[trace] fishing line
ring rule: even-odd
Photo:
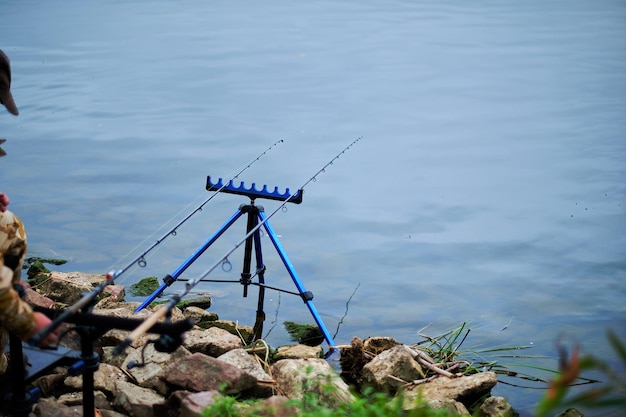
[[[214,198],[232,181],[236,180],[244,172],[276,146],[284,142],[282,139],[277,141],[260,154],[237,172],[208,198],[206,199],[198,206],[159,238],[150,246],[123,268],[116,273],[116,278],[123,274],[136,264],[137,266],[142,267],[148,266],[145,256],[162,243],[166,239],[170,236],[175,236],[179,227],[180,227],[197,213],[203,210],[204,206],[210,202]],[[184,212],[199,199],[199,196],[162,225],[153,233],[131,250],[128,254],[118,261],[118,263],[125,259],[138,248],[142,246],[167,224],[179,216],[183,212]],[[108,270],[113,269],[111,265]]]
[[[253,228],[247,233],[245,237],[236,243],[233,248],[224,255],[210,268],[197,278],[189,280],[185,285],[185,289],[186,291],[190,290],[201,281],[207,277],[214,270],[224,262],[228,261],[229,256],[243,244],[272,217],[279,211],[283,209],[289,201],[290,201],[303,190],[309,183],[317,181],[317,177],[322,173],[325,173],[327,168],[331,165],[353,146],[363,138],[359,137],[341,151],[294,192],[281,203],[277,208],[264,218]],[[181,299],[185,294],[183,292]]]
[[[168,302],[164,304],[128,335],[124,341],[117,346],[114,351],[115,354],[121,354],[127,347],[153,327],[160,319],[168,316],[174,307],[199,283],[207,278],[211,273],[225,262],[231,262],[227,259],[241,246],[272,218],[278,211],[282,210],[285,205],[303,191],[306,186],[312,182],[316,182],[319,175],[326,172],[326,168],[330,166],[354,145],[363,138],[359,137],[347,146],[320,169],[294,192],[285,199],[282,202],[277,208],[259,222],[240,240],[227,252],[215,262],[212,266],[199,276],[185,282],[184,290],[174,295]]]

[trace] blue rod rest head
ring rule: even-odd
[[[280,192],[277,186],[270,192],[267,185],[263,185],[262,189],[258,190],[255,183],[250,184],[252,185],[248,189],[242,181],[238,186],[234,185],[233,180],[230,180],[225,186],[222,178],[219,178],[217,182],[212,182],[210,176],[207,176],[207,183],[206,187],[207,191],[219,191],[227,193],[242,195],[246,196],[253,200],[259,198],[290,202],[291,203],[299,204],[302,202],[303,194],[303,189],[300,189],[296,192],[292,194],[287,187],[284,193]]]

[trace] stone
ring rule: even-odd
[[[115,353],[116,346],[103,346],[101,358],[101,362],[110,364],[119,368],[122,368],[123,364],[125,360],[125,356]],[[129,346],[126,350],[126,354],[130,354],[129,352],[137,350]]]
[[[127,318],[141,321],[146,319],[152,315],[160,306],[148,307],[134,314],[134,309],[138,307],[140,303],[132,302],[122,302],[117,304],[116,308],[94,309],[92,313],[108,317]],[[130,333],[128,330],[112,329],[107,332],[99,339],[102,345],[111,346],[116,346],[123,342]],[[144,334],[131,343],[131,347],[138,348],[142,347],[156,336],[153,334]],[[185,319],[180,309],[174,308],[171,313],[171,320],[174,322]]]
[[[25,295],[24,300],[28,303],[34,306],[39,306],[45,308],[53,308],[57,304],[53,300],[40,293],[25,285]]]
[[[195,392],[218,390],[228,394],[235,394],[254,387],[256,383],[256,379],[235,366],[220,360],[204,354],[197,352],[179,359],[163,369],[161,376],[168,384]]]
[[[193,298],[185,299],[176,305],[183,310],[190,307],[196,307],[205,310],[211,307],[212,301],[211,296],[207,295],[200,295]],[[210,313],[212,314],[218,316],[214,313]]]
[[[314,347],[301,344],[297,344],[295,345],[281,346],[277,348],[274,358],[277,360],[286,359],[296,359],[315,358],[319,358],[323,357],[323,348],[320,346],[314,346]]]
[[[493,372],[484,372],[476,374],[452,378],[441,376],[429,382],[412,387],[404,391],[405,401],[407,406],[414,404],[421,398],[429,401],[436,400],[445,400],[450,399],[461,402],[467,407],[480,398],[487,395],[490,391],[497,383],[497,375]]]
[[[163,368],[180,358],[191,354],[188,350],[181,346],[171,354],[157,351],[154,344],[149,344],[141,349],[133,349],[126,357],[121,367],[122,369],[126,370],[138,385],[143,387],[152,389],[163,395],[168,394],[168,389],[165,383],[160,377]]]
[[[39,388],[43,397],[56,396],[60,395],[64,389],[64,385],[65,375],[58,373],[51,373],[53,374],[44,375],[36,379],[33,383],[34,386]]]
[[[273,380],[263,368],[259,362],[259,359],[254,355],[249,354],[243,349],[234,349],[218,357],[218,359],[235,366],[254,377],[259,381],[273,382]]]
[[[185,333],[186,336],[183,342],[183,346],[191,352],[198,352],[215,357],[219,356],[231,350],[243,347],[243,341],[238,337],[233,335],[227,331],[216,327],[212,327],[205,330],[191,330]]]
[[[92,291],[94,287],[87,274],[73,272],[67,273],[54,271],[50,274],[49,279],[41,283],[38,288],[47,296],[52,299],[63,300],[63,303],[70,305],[82,298],[85,293]],[[102,281],[105,277],[100,275]]]
[[[203,417],[203,411],[209,406],[215,403],[216,399],[223,397],[218,391],[203,391],[205,392],[193,393],[182,399],[179,408],[180,412],[179,417]]]
[[[456,401],[452,399],[424,399],[425,403],[430,407],[436,410],[444,410],[454,415],[465,416],[470,416],[469,411],[463,403]],[[412,407],[407,407],[405,402],[405,409],[412,409]]]
[[[155,417],[154,406],[165,405],[165,399],[151,390],[137,386],[128,382],[119,380],[115,382],[116,390],[116,395],[114,399],[114,405],[119,408],[123,409],[130,417]]]
[[[482,403],[479,409],[480,411],[480,415],[484,417],[518,417],[519,415],[510,405],[505,398],[501,397],[489,397]]]
[[[363,383],[371,386],[380,391],[392,393],[407,383],[425,377],[421,367],[413,358],[411,354],[405,349],[403,345],[397,345],[387,350],[385,350],[364,366],[362,372]]]
[[[225,330],[234,335],[239,337],[248,342],[252,340],[254,334],[254,330],[251,326],[239,325],[238,322],[227,320],[217,320],[213,321],[207,322],[207,325]]]
[[[218,316],[216,313],[208,312],[200,307],[192,306],[183,309],[183,314],[186,318],[190,318],[194,323],[198,327],[205,329],[212,327],[212,322],[218,320]]]
[[[273,394],[275,381],[273,379],[264,369],[260,362],[260,360],[256,355],[250,354],[245,349],[234,349],[218,357],[218,359],[235,366],[255,378],[256,382],[256,386],[251,389],[250,395],[257,397],[267,397]]]
[[[114,285],[107,285],[104,290],[103,293],[104,298],[97,302],[94,308],[98,309],[102,309],[112,307],[123,301],[125,297],[125,287],[121,285]]]
[[[103,392],[107,395],[111,396],[115,393],[116,385],[116,381],[128,381],[128,378],[124,372],[119,368],[106,363],[101,363],[98,369],[94,374],[94,388]],[[66,386],[75,390],[82,390],[83,375],[67,377],[64,382]]]
[[[47,417],[83,417],[82,406],[67,406],[59,403],[53,398],[40,398],[34,408],[34,413],[36,416]]]
[[[354,398],[348,386],[324,359],[285,359],[279,361],[272,365],[271,370],[271,374],[276,381],[279,391],[289,398],[294,398],[303,399],[306,394],[314,394],[320,402],[329,406],[354,401]]]
[[[129,417],[162,416],[204,417],[201,412],[220,396],[233,393],[244,398],[268,398],[253,405],[249,402],[235,401],[234,411],[243,417],[262,416],[285,417],[297,414],[299,409],[289,402],[289,398],[312,399],[328,407],[355,400],[349,388],[327,361],[321,358],[323,348],[298,345],[280,347],[274,360],[279,359],[270,369],[253,352],[262,348],[243,349],[243,341],[252,336],[252,328],[232,321],[218,320],[216,315],[194,306],[185,308],[184,314],[178,306],[172,310],[171,319],[177,321],[191,318],[196,324],[209,323],[212,327],[202,331],[200,325],[185,333],[185,345],[171,354],[156,351],[153,344],[154,334],[142,336],[126,349],[126,355],[113,355],[113,349],[127,337],[128,331],[112,330],[94,342],[94,349],[102,358],[94,379],[95,416],[100,417]],[[473,398],[485,395],[498,382],[494,373],[448,378],[441,376],[428,383],[404,391],[407,406],[411,399],[422,398],[432,406],[467,415],[467,406]],[[355,338],[349,348],[341,347],[341,367],[364,368],[377,359],[385,378],[395,380],[399,385],[418,377],[395,372],[394,366],[403,371],[420,369],[404,345],[389,337],[376,337],[363,340]],[[46,396],[34,406],[34,415],[58,417],[82,416],[82,376],[66,378],[67,366],[57,366],[51,373],[32,382]],[[65,299],[49,300],[26,286],[26,291],[38,304],[48,307],[76,299],[102,282],[104,276],[75,273],[56,273],[52,293]],[[111,294],[98,303],[93,312],[99,315],[133,319],[140,323],[162,306],[154,305],[134,315],[138,303],[123,302],[123,287],[111,285],[102,294]],[[497,396],[484,400],[481,417],[503,417],[497,413],[509,409]],[[63,337],[61,345],[80,350],[80,334],[71,331]],[[64,295],[63,284],[74,291],[69,298]],[[59,330],[71,328],[71,323],[63,323]],[[351,361],[343,361],[345,352],[350,353]],[[139,363],[145,360],[143,366],[129,366],[132,362]],[[575,410],[568,410],[572,416],[579,416]],[[286,396],[275,396],[274,392],[280,392]]]
[[[568,408],[568,409],[558,414],[556,417],[584,417],[584,414],[582,413],[578,410],[574,408]]]
[[[242,410],[242,415],[248,417],[290,417],[298,415],[300,410],[294,405],[289,403],[290,399],[284,396],[275,395],[258,402],[255,406],[248,410]]]
[[[83,392],[73,392],[69,393],[63,394],[57,398],[58,402],[67,406],[72,407],[77,406],[81,406],[82,411],[83,397]],[[94,391],[94,402],[95,408],[100,409],[108,409],[112,408],[110,404],[107,399],[107,396],[101,391]]]

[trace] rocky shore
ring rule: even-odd
[[[341,370],[334,369],[324,358],[323,347],[298,344],[271,349],[262,340],[248,344],[252,329],[232,321],[220,320],[215,313],[207,312],[211,300],[204,299],[187,302],[185,306],[172,311],[171,322],[188,321],[192,328],[186,332],[181,344],[170,353],[161,351],[153,333],[137,338],[120,354],[114,350],[127,340],[129,330],[112,329],[97,337],[93,344],[99,363],[94,374],[93,391],[86,394],[92,396],[97,416],[120,417],[147,417],[151,416],[200,417],[204,409],[221,396],[236,394],[238,399],[262,399],[250,415],[290,416],[294,411],[287,401],[292,398],[302,398],[305,393],[315,393],[321,402],[331,406],[340,402],[354,401],[356,390],[368,387],[394,395],[401,391],[406,409],[416,406],[418,397],[434,407],[450,409],[464,416],[474,412],[489,417],[516,415],[505,399],[488,395],[497,382],[496,373],[484,372],[467,375],[460,371],[459,364],[439,364],[418,348],[408,346],[388,337],[375,337],[364,340],[355,337],[349,345],[339,347],[341,355]],[[84,375],[78,374],[67,366],[58,366],[45,374],[28,381],[29,386],[37,389],[42,397],[33,405],[32,416],[82,416]],[[105,279],[103,275],[52,272],[39,275],[26,290],[26,298],[32,305],[58,309],[74,303]],[[133,315],[137,303],[124,302],[124,287],[109,284],[91,313],[100,316],[123,318],[145,319],[155,312],[152,307]],[[81,336],[78,332],[68,331],[61,339],[61,345],[80,353]],[[69,330],[72,326],[64,323],[62,331]]]

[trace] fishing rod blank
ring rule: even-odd
[[[140,325],[126,337],[126,339],[115,348],[114,353],[120,354],[137,339],[148,331],[155,324],[161,319],[168,316],[176,305],[199,283],[204,280],[216,269],[225,263],[234,252],[264,226],[269,233],[272,229],[265,226],[268,222],[276,213],[284,208],[288,202],[300,195],[308,184],[317,180],[316,178],[353,146],[363,138],[359,137],[347,146],[320,169],[299,188],[285,199],[282,202],[273,212],[266,216],[262,216],[260,221],[240,240],[201,275],[185,282],[185,289],[178,294],[173,295],[168,302],[164,304],[158,309]],[[311,303],[307,303],[311,312],[318,323],[318,326],[332,349],[336,348],[332,338],[321,320],[318,321],[319,315]],[[283,259],[286,265],[291,263],[287,260]]]
[[[114,270],[107,273],[105,280],[71,306],[66,309],[60,314],[47,326],[31,338],[28,342],[31,346],[37,346],[62,323],[68,321],[69,318],[84,309],[93,305],[99,295],[101,295],[106,287],[114,284],[115,280],[136,263],[141,266],[145,266],[145,262],[144,257],[169,236],[175,234],[177,229],[196,213],[202,210],[203,207],[219,193],[220,189],[214,194],[200,205],[172,228],[145,251],[131,262],[125,267],[119,270]],[[233,180],[249,168],[264,155],[276,146],[284,142],[282,139],[277,141],[256,157],[232,177]]]
[[[168,237],[176,234],[177,229],[190,219],[193,215],[202,210],[204,206],[210,202],[217,194],[225,188],[228,182],[219,189],[215,193],[205,200],[197,207],[174,226],[143,252],[117,273],[116,276],[117,277],[123,274],[135,264],[137,264],[142,267],[146,266],[145,256],[161,243]],[[233,176],[232,175],[230,182],[236,179],[256,162],[273,148],[284,141],[282,139],[277,141],[260,154]]]

